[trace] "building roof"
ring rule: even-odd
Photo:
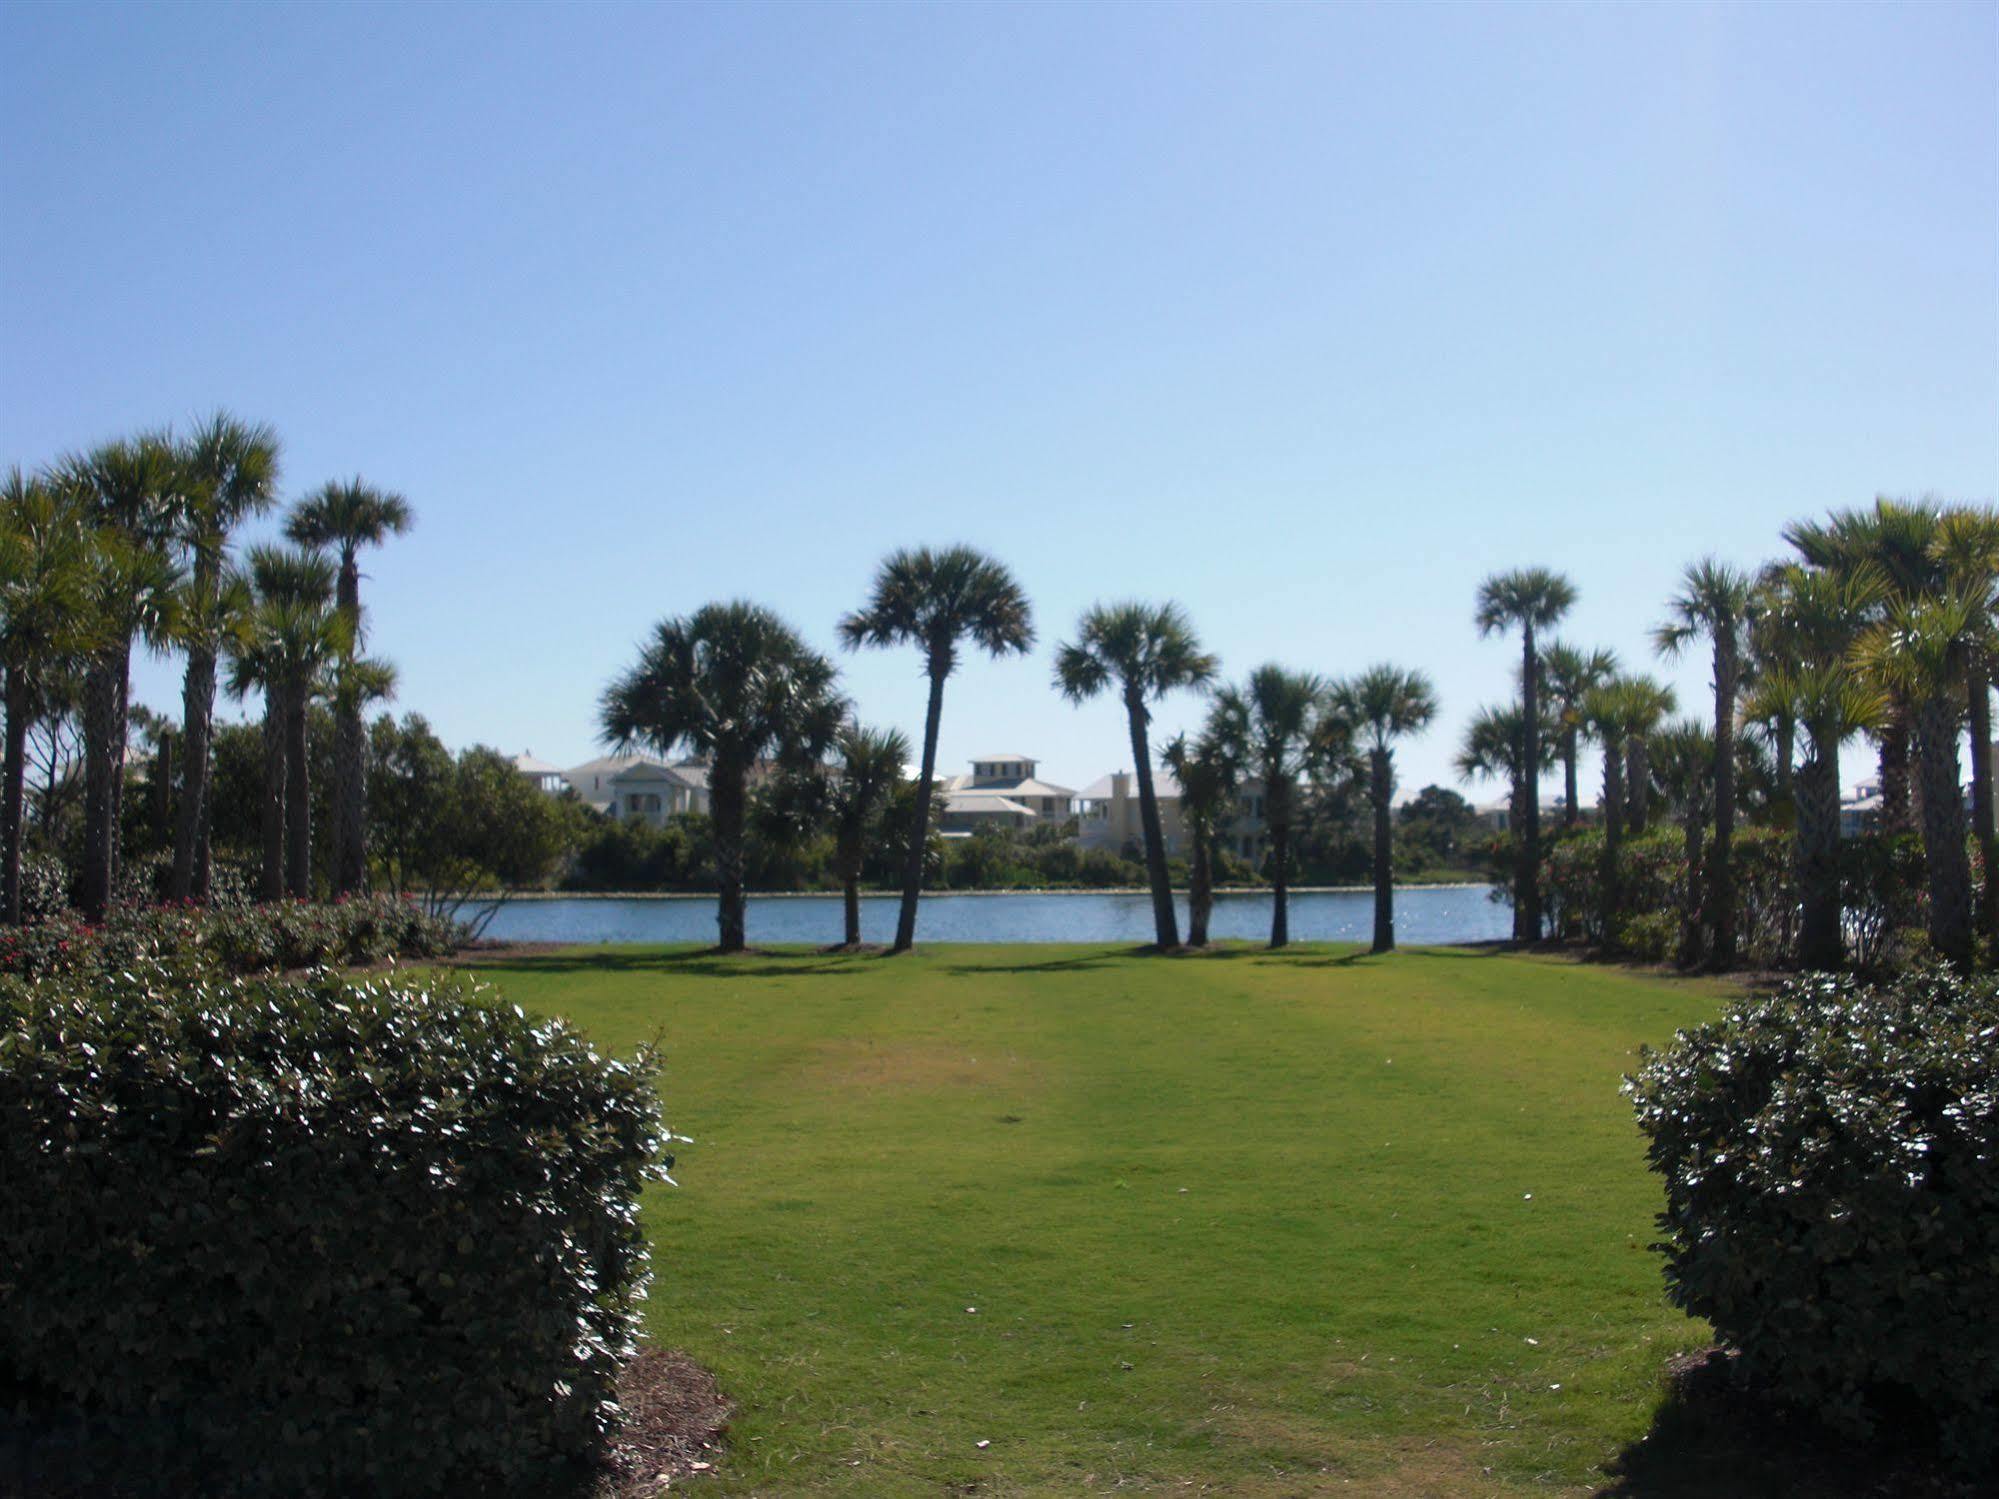
[[[523,753],[512,757],[512,762],[516,770],[525,775],[540,776],[561,775],[559,768],[524,751]]]
[[[980,764],[996,762],[1017,761],[1033,764],[1038,763],[1038,757],[1014,752],[973,756],[971,764]]]
[[[1036,816],[1034,810],[1004,794],[981,789],[981,790],[949,792],[944,799],[944,812],[965,815],[1016,815],[1031,818]]]
[[[707,789],[705,768],[668,765],[650,761],[642,761],[628,766],[610,778],[612,785],[626,785],[640,783],[670,783],[689,789]]]
[[[974,786],[960,782],[952,789],[961,789],[1003,793],[1014,796],[1048,797],[1066,799],[1075,796],[1074,790],[1033,778],[987,781]]]
[[[636,764],[665,765],[665,761],[659,757],[640,753],[607,754],[561,772],[572,784],[598,777],[609,777]]]
[[[1113,775],[1131,775],[1123,771],[1101,777],[1075,795],[1085,801],[1108,801],[1114,799]],[[1176,777],[1164,770],[1154,770],[1153,777],[1155,796],[1161,800],[1178,800],[1182,792]],[[1135,798],[1138,793],[1136,780],[1133,776],[1128,789],[1129,794]]]

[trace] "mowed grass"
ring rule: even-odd
[[[1158,1492],[1438,1494],[1595,1489],[1607,1462],[1651,1425],[1669,1355],[1704,1343],[1706,1330],[1666,1306],[1650,1241],[1659,1192],[1618,1084],[1639,1045],[1714,1013],[1718,991],[1604,968],[1484,952],[1426,951],[1376,958],[1332,947],[1163,959],[1097,948],[939,948],[900,958],[793,953],[724,959],[684,950],[620,948],[523,958],[479,970],[513,1002],[570,1018],[617,1052],[661,1034],[671,1123],[696,1139],[646,1208],[656,1254],[649,1331],[710,1365],[740,1409],[712,1493],[855,1494]]]

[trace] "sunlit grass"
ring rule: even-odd
[[[1665,1307],[1649,1237],[1658,1195],[1618,1083],[1636,1048],[1714,1010],[1711,990],[1561,962],[1441,950],[1374,959],[1338,948],[1158,960],[1103,949],[959,947],[892,959],[796,953],[723,960],[678,949],[614,949],[518,960],[482,970],[511,1000],[571,1017],[613,1049],[664,1035],[671,1122],[697,1140],[647,1208],[657,1251],[650,1330],[711,1365],[741,1409],[715,1493],[1066,1493],[1115,1487],[1276,1495],[1326,1491],[1412,1494],[1593,1487],[1601,1464],[1648,1428],[1667,1355],[1703,1342],[1703,1329]]]

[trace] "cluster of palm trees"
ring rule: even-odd
[[[1340,779],[1366,785],[1375,809],[1376,950],[1394,946],[1390,804],[1395,742],[1427,725],[1436,713],[1435,692],[1423,674],[1385,666],[1338,684],[1269,663],[1236,685],[1216,687],[1217,661],[1202,648],[1187,614],[1175,603],[1116,602],[1091,607],[1056,653],[1055,687],[1077,704],[1114,692],[1124,707],[1136,771],[1144,849],[1159,950],[1181,946],[1153,768],[1152,705],[1174,690],[1210,690],[1213,697],[1203,730],[1160,747],[1157,758],[1179,780],[1181,817],[1190,842],[1189,942],[1206,943],[1215,853],[1246,785],[1261,787],[1274,887],[1271,946],[1288,942],[1289,843],[1301,796]],[[620,747],[642,746],[664,755],[687,749],[707,761],[720,892],[719,945],[726,952],[744,947],[743,842],[750,783],[764,766],[821,774],[832,788],[825,800],[845,892],[845,941],[859,942],[858,879],[868,839],[899,792],[909,745],[899,732],[856,725],[832,664],[768,609],[731,601],[660,622],[635,665],[606,688],[599,717],[605,739]],[[1031,605],[1005,565],[970,547],[900,549],[882,562],[865,603],[838,623],[848,649],[914,647],[920,651],[929,691],[912,810],[904,820],[903,888],[892,952],[913,946],[931,824],[945,684],[970,649],[998,658],[1027,653],[1035,639]]]
[[[1999,513],[1987,507],[1884,500],[1786,528],[1792,554],[1751,572],[1708,557],[1686,568],[1653,642],[1668,659],[1704,643],[1712,663],[1712,718],[1672,721],[1673,693],[1648,676],[1622,671],[1613,653],[1543,639],[1575,602],[1572,583],[1542,568],[1496,574],[1481,587],[1474,619],[1482,633],[1518,629],[1523,647],[1518,699],[1480,712],[1469,725],[1457,765],[1465,776],[1505,777],[1513,789],[1515,937],[1541,937],[1539,778],[1562,761],[1567,826],[1579,821],[1577,760],[1586,739],[1603,751],[1604,908],[1619,911],[1618,854],[1624,837],[1647,830],[1653,793],[1666,790],[1685,832],[1689,879],[1698,881],[1697,909],[1681,940],[1682,961],[1726,967],[1738,961],[1738,906],[1734,854],[1740,733],[1750,733],[1770,759],[1769,818],[1795,830],[1794,873],[1798,914],[1797,957],[1806,967],[1837,967],[1845,958],[1840,886],[1839,751],[1860,734],[1872,737],[1879,753],[1882,832],[1920,832],[1927,883],[1926,936],[1939,956],[1971,962],[1979,939],[1999,939],[1999,881],[1985,880],[1983,905],[1974,912],[1969,842],[1988,871],[1995,856],[1990,701],[1999,599]],[[1969,828],[1961,790],[1960,743],[1968,730],[1973,748]]]
[[[5,754],[0,826],[5,872],[0,922],[20,921],[26,739],[35,724],[74,713],[82,720],[84,782],[82,846],[75,873],[77,901],[88,919],[102,918],[118,879],[132,657],[136,649],[181,652],[185,658],[170,897],[203,900],[209,890],[213,713],[219,684],[238,696],[260,689],[265,703],[264,898],[314,894],[306,751],[307,720],[314,702],[330,704],[336,725],[332,890],[358,892],[366,883],[363,709],[393,691],[393,670],[364,654],[358,555],[411,524],[407,502],[357,480],[329,484],[296,503],[285,523],[286,543],[256,546],[238,563],[233,545],[244,523],[276,507],[281,445],[271,428],[219,412],[186,432],[150,431],[65,457],[35,473],[9,471],[0,498],[0,672],[4,672]],[[162,752],[153,774],[172,777],[172,754]]]

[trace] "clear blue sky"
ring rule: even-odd
[[[1469,617],[1482,574],[1528,562],[1568,571],[1582,595],[1568,633],[1640,660],[1679,566],[1707,549],[1747,564],[1775,553],[1784,520],[1885,493],[1993,499],[1999,476],[1999,7],[1573,6],[64,6],[7,2],[0,25],[0,460],[32,464],[109,435],[224,405],[283,431],[288,494],[356,471],[411,498],[419,528],[368,564],[376,646],[402,666],[402,700],[445,734],[570,763],[594,752],[595,699],[654,619],[733,594],[774,604],[825,649],[883,553],[899,543],[971,541],[1009,561],[1034,599],[1044,644],[1028,662],[966,668],[947,696],[942,765],[991,749],[1038,753],[1049,777],[1077,786],[1130,758],[1114,703],[1071,709],[1047,688],[1051,647],[1097,597],[1180,598],[1233,675],[1269,658],[1335,675],[1388,658],[1432,673],[1446,712],[1402,757],[1405,789],[1444,778],[1464,716],[1507,691],[1513,644],[1476,639]],[[911,653],[843,658],[864,716],[920,729],[922,692]],[[172,707],[176,667],[143,667],[140,697]],[[1699,663],[1671,672],[1686,698],[1706,690]],[[1163,707],[1162,730],[1197,718],[1189,698]]]

